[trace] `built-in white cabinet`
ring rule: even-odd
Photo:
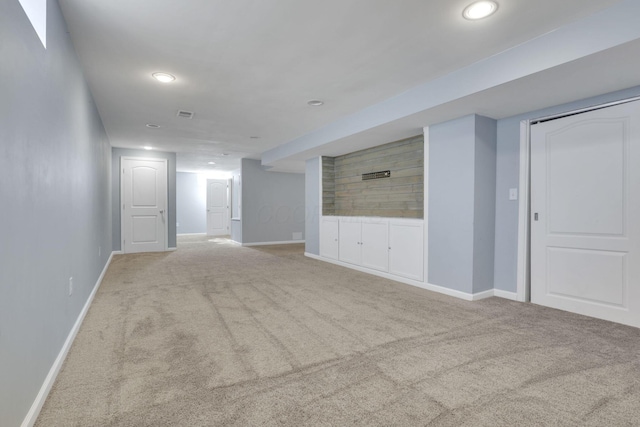
[[[329,216],[323,216],[321,220],[320,239],[320,255],[327,258],[338,260],[339,258],[339,217]]]
[[[423,220],[416,219],[322,216],[321,223],[320,256],[382,272],[418,281],[424,281],[424,235]]]
[[[341,217],[339,221],[339,259],[344,262],[354,264],[381,271],[388,271],[388,231],[389,223],[387,219],[377,218]]]
[[[389,272],[396,275],[419,281],[423,281],[424,277],[424,229],[422,220],[409,220],[395,219],[390,221],[389,226]]]
[[[362,261],[361,240],[362,235],[361,230],[361,222],[359,218],[353,217],[341,217],[339,220],[339,258],[341,261],[353,264],[360,265]]]

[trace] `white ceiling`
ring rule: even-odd
[[[178,171],[228,171],[237,168],[241,157],[260,159],[265,152],[319,130],[362,110],[577,21],[616,4],[621,1],[571,0],[501,0],[497,14],[483,21],[469,22],[460,15],[468,0],[209,0],[59,0],[76,48],[112,146],[136,149],[148,144],[160,150],[176,152]],[[576,90],[577,84],[554,84],[549,97],[534,96],[523,101],[505,95],[515,88],[500,84],[490,92],[481,92],[367,132],[379,138],[356,138],[355,148],[381,143],[381,139],[414,135],[421,126],[475,112],[498,118],[540,107],[640,84],[640,78],[629,72],[614,81],[597,81],[584,91]],[[561,79],[576,72],[576,68],[591,70],[591,76],[598,76],[597,64],[604,60],[616,60],[640,53],[639,43],[631,43],[600,59],[593,56],[588,63],[573,63],[544,72]],[[340,154],[335,144],[320,148],[280,161],[281,169],[297,170],[305,155]],[[176,82],[162,85],[150,76],[158,70],[176,75]],[[195,112],[193,120],[176,117],[177,109]],[[324,99],[324,107],[311,107],[306,104],[309,99]],[[542,74],[518,83],[530,89]],[[158,129],[146,128],[147,122],[162,126]]]

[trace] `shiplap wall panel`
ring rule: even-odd
[[[335,159],[332,157],[322,157],[322,183],[323,215],[335,215]]]
[[[351,216],[369,216],[419,218],[424,218],[424,160],[423,152],[424,148],[423,135],[332,158],[323,157],[323,202],[327,201],[327,206],[323,205],[323,214],[328,215]],[[362,174],[391,170],[391,177],[362,181]]]

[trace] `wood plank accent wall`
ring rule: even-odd
[[[414,137],[356,152],[334,158],[335,193],[332,206],[330,195],[325,194],[331,191],[330,176],[330,162],[326,161],[327,169],[325,178],[325,162],[323,157],[323,203],[325,198],[329,203],[326,211],[323,204],[323,215],[422,218],[424,217],[424,142],[423,135]],[[362,181],[362,174],[387,170],[391,170],[391,177]]]
[[[322,203],[323,215],[336,215],[335,212],[335,158],[331,157],[322,157]]]

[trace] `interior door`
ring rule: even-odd
[[[531,131],[531,297],[533,303],[640,327],[640,102],[632,102],[533,125]]]
[[[149,159],[127,158],[122,157],[121,161],[122,171],[121,187],[122,203],[122,248],[124,253],[149,252],[164,251],[168,248],[166,242],[167,228],[167,164],[166,159]]]
[[[229,235],[228,222],[228,184],[227,180],[221,179],[207,179],[207,234],[214,236]]]

